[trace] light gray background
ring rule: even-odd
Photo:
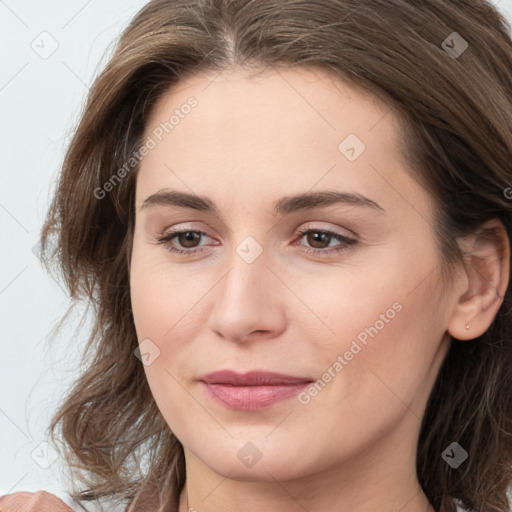
[[[115,38],[147,0],[51,0],[43,2],[32,0],[0,0],[0,111],[1,115],[0,136],[1,155],[0,174],[0,231],[1,235],[0,272],[1,357],[0,364],[0,495],[20,490],[33,491],[43,489],[56,491],[67,488],[60,459],[53,461],[53,454],[44,443],[46,426],[64,392],[77,374],[78,355],[87,331],[87,324],[79,327],[77,314],[51,345],[46,341],[50,330],[65,311],[68,301],[65,292],[42,269],[35,255],[41,225],[64,151],[93,78],[105,63]],[[508,18],[512,20],[512,0],[493,1]],[[56,46],[54,53],[46,55]]]

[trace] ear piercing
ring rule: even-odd
[[[470,328],[470,324],[466,323],[466,329],[468,330]]]

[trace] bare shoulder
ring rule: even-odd
[[[28,492],[20,491],[5,495],[0,497],[0,512],[72,512],[72,509],[67,505],[58,497],[53,494],[46,491]]]

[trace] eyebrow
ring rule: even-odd
[[[379,212],[385,211],[378,203],[358,193],[330,191],[318,191],[283,197],[273,203],[273,212],[276,214],[285,215],[304,210],[336,204],[347,204],[353,206],[366,207]],[[151,195],[145,199],[140,210],[153,206],[175,206],[188,208],[213,214],[220,217],[220,213],[214,202],[206,197],[174,190],[165,189]]]

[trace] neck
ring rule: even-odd
[[[271,504],[265,494],[255,490],[254,495],[232,495],[231,502],[223,501],[223,505],[217,508],[204,504],[205,500],[189,498],[187,485],[185,485],[180,496],[178,512],[210,512],[238,510],[263,510],[271,512],[286,510],[292,512],[304,512],[304,510],[311,512],[330,510],[344,511],[349,509],[355,511],[378,510],[382,512],[395,512],[399,510],[403,512],[436,512],[419,486],[413,496],[403,505],[392,505],[388,507],[368,497],[359,497],[359,506],[351,509],[344,500],[344,493],[339,490],[340,501],[334,503],[326,496],[320,500],[317,496],[315,509],[310,504],[304,505],[308,501],[295,499],[290,492],[286,491]]]

